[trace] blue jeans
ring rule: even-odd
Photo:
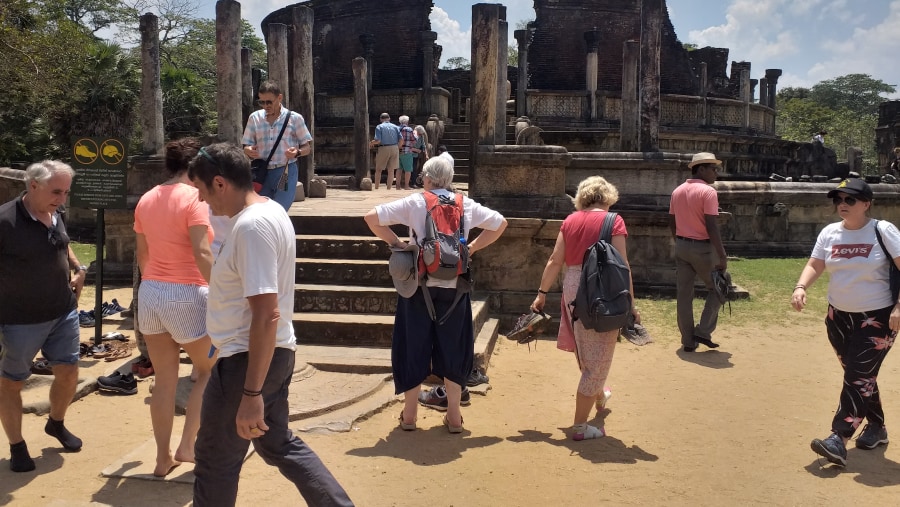
[[[195,446],[195,461],[194,506],[235,506],[240,471],[250,442],[237,435],[235,419],[243,394],[243,386],[248,364],[248,353],[240,353],[217,360],[212,370],[212,374],[204,394],[201,412],[201,424]],[[295,351],[276,347],[262,390],[265,421],[269,428],[263,436],[252,440],[253,447],[267,464],[277,466],[280,472],[297,487],[307,504],[313,506],[353,506],[348,495],[314,452],[288,428],[288,391],[294,367]]]
[[[77,365],[79,358],[79,320],[77,310],[73,310],[54,320],[35,324],[0,325],[0,347],[4,351],[0,356],[0,376],[15,381],[23,381],[31,375],[30,367],[39,350],[52,366],[61,365]]]
[[[287,166],[287,179],[286,186],[278,186],[285,168],[281,167],[269,170],[265,181],[259,193],[260,195],[271,198],[280,204],[287,212],[294,201],[298,179],[298,165],[296,160],[292,160]],[[308,192],[308,189],[303,190]]]

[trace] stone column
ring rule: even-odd
[[[143,154],[156,154],[162,150],[165,137],[164,132],[163,103],[160,79],[160,50],[158,19],[154,14],[148,13],[140,16],[139,27],[141,35],[141,67],[142,71],[141,90],[141,112],[142,148]]]
[[[352,67],[354,78],[354,129],[353,137],[354,163],[356,182],[356,188],[371,190],[371,177],[369,172],[370,152],[369,143],[370,139],[369,128],[367,63],[363,57],[355,57],[352,62]],[[365,178],[369,178],[368,188],[363,188]]]
[[[470,195],[477,195],[477,185],[478,163],[476,146],[481,145],[494,145],[496,137],[498,81],[498,56],[500,9],[500,4],[474,4],[472,8],[471,49],[471,81],[472,85],[471,96],[471,104],[469,112],[471,152],[470,157]]]
[[[292,27],[293,31],[291,67],[291,90],[293,99],[294,109],[302,115],[311,134],[315,137],[315,94],[312,45],[313,47],[314,10],[305,6],[298,6],[293,9]],[[315,138],[310,144],[311,150],[309,156],[299,157],[298,168],[299,180],[304,186],[304,192],[309,196],[310,182],[315,173]]]
[[[216,55],[218,134],[221,140],[239,145],[243,131],[241,104],[240,44],[241,22],[241,6],[239,2],[232,0],[218,0],[216,4]]]
[[[249,116],[255,109],[255,105],[256,97],[254,93],[253,82],[253,70],[252,66],[253,62],[252,53],[251,49],[245,47],[241,49],[241,67],[242,99],[242,124],[246,125],[247,120]]]
[[[516,102],[516,116],[527,116],[528,60],[528,53],[531,36],[531,30],[514,30],[514,36],[517,40],[518,50],[518,72]]]
[[[782,69],[766,69],[765,73],[768,89],[768,104],[772,109],[776,108],[777,80],[782,74]]]
[[[768,107],[768,83],[766,78],[762,78],[759,80],[760,86],[760,93],[759,104]]]
[[[751,96],[750,75],[750,71],[747,67],[741,70],[740,81],[740,97],[743,103],[743,126],[745,129],[750,127],[750,110]]]
[[[659,150],[660,92],[660,55],[663,0],[642,0],[641,55],[641,115],[640,142],[641,152],[655,152]]]
[[[750,79],[750,103],[754,103],[756,99],[756,90],[759,83],[759,79]]]
[[[506,107],[510,92],[508,76],[508,24],[505,18],[505,7],[501,7],[501,18],[498,23],[498,50],[497,97],[497,110],[495,132],[495,145],[506,145],[506,128],[507,122]]]
[[[431,94],[433,82],[434,58],[434,44],[437,37],[437,33],[433,31],[424,31],[420,33],[423,50],[423,56],[422,63],[423,67],[422,80],[422,97],[420,114],[423,118],[430,113],[434,108],[431,101]]]
[[[271,23],[268,25],[267,40],[268,72],[268,80],[273,82],[278,85],[284,95],[283,102],[284,107],[292,110],[295,108],[290,99],[290,92],[288,88],[290,81],[288,67],[288,29],[287,25],[279,23]]]
[[[358,37],[363,48],[363,54],[367,64],[367,87],[370,93],[373,88],[373,60],[374,54],[375,38],[373,34],[363,34]]]
[[[593,30],[584,32],[583,36],[587,46],[585,84],[588,95],[589,120],[595,120],[598,116],[596,95],[598,83],[598,54],[600,38],[600,31]]]
[[[705,62],[700,62],[700,88],[702,101],[699,121],[700,125],[708,125],[710,117],[710,111],[708,99],[709,86],[708,77],[708,64]]]
[[[640,55],[640,43],[634,39],[623,42],[623,71],[621,101],[620,136],[620,151],[627,152],[634,152],[640,149],[640,136],[639,129],[640,121],[638,93],[638,71]]]

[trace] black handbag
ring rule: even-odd
[[[268,156],[265,160],[261,159],[257,159],[251,160],[251,170],[253,182],[263,186],[267,176],[269,163],[282,138],[288,124],[291,118],[291,111],[288,109],[288,115],[273,146],[273,147]]]
[[[887,256],[889,264],[889,283],[894,303],[898,301],[898,295],[900,295],[900,269],[897,268],[892,255],[886,247],[883,241],[878,225],[879,221],[878,221],[875,228],[876,236],[880,246]]]

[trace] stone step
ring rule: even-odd
[[[372,314],[388,314],[392,315],[396,312],[397,294],[393,286],[384,287],[310,284],[295,284],[294,311],[339,314],[351,313]]]
[[[293,323],[298,343],[305,345],[320,345],[358,347],[390,347],[394,321],[394,314],[378,314],[347,312],[338,314],[322,312],[304,312],[293,314]],[[485,300],[476,300],[472,302],[473,324],[477,336],[489,318],[488,314],[489,306]]]
[[[388,268],[388,259],[348,259],[302,258],[298,257],[296,261],[295,282],[303,284],[319,284],[358,285],[370,287],[391,287],[392,283]]]
[[[337,212],[333,215],[322,214],[312,215],[300,213],[289,215],[296,234],[301,235],[327,235],[350,236],[373,236],[363,217],[364,213],[359,216],[342,216]],[[400,225],[395,225],[390,228],[399,235],[405,237],[408,233],[408,227]],[[366,192],[357,192],[361,194],[369,194]],[[402,194],[398,192],[398,199]]]
[[[363,236],[319,235],[296,235],[296,253],[297,257],[344,259],[378,259],[383,260],[389,258],[391,252],[388,244],[373,235]],[[405,240],[405,235],[400,237]]]

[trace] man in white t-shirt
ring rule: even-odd
[[[292,324],[295,262],[295,233],[287,213],[277,202],[256,194],[253,190],[249,163],[239,147],[226,143],[219,143],[202,148],[190,166],[189,176],[213,214],[230,217],[231,231],[221,247],[212,270],[207,311],[207,330],[219,355],[204,396],[200,428],[195,447],[194,506],[235,505],[240,471],[250,442],[267,463],[277,466],[284,476],[294,483],[309,505],[353,506],[347,494],[313,451],[288,429],[288,387],[293,373],[296,343]]]

